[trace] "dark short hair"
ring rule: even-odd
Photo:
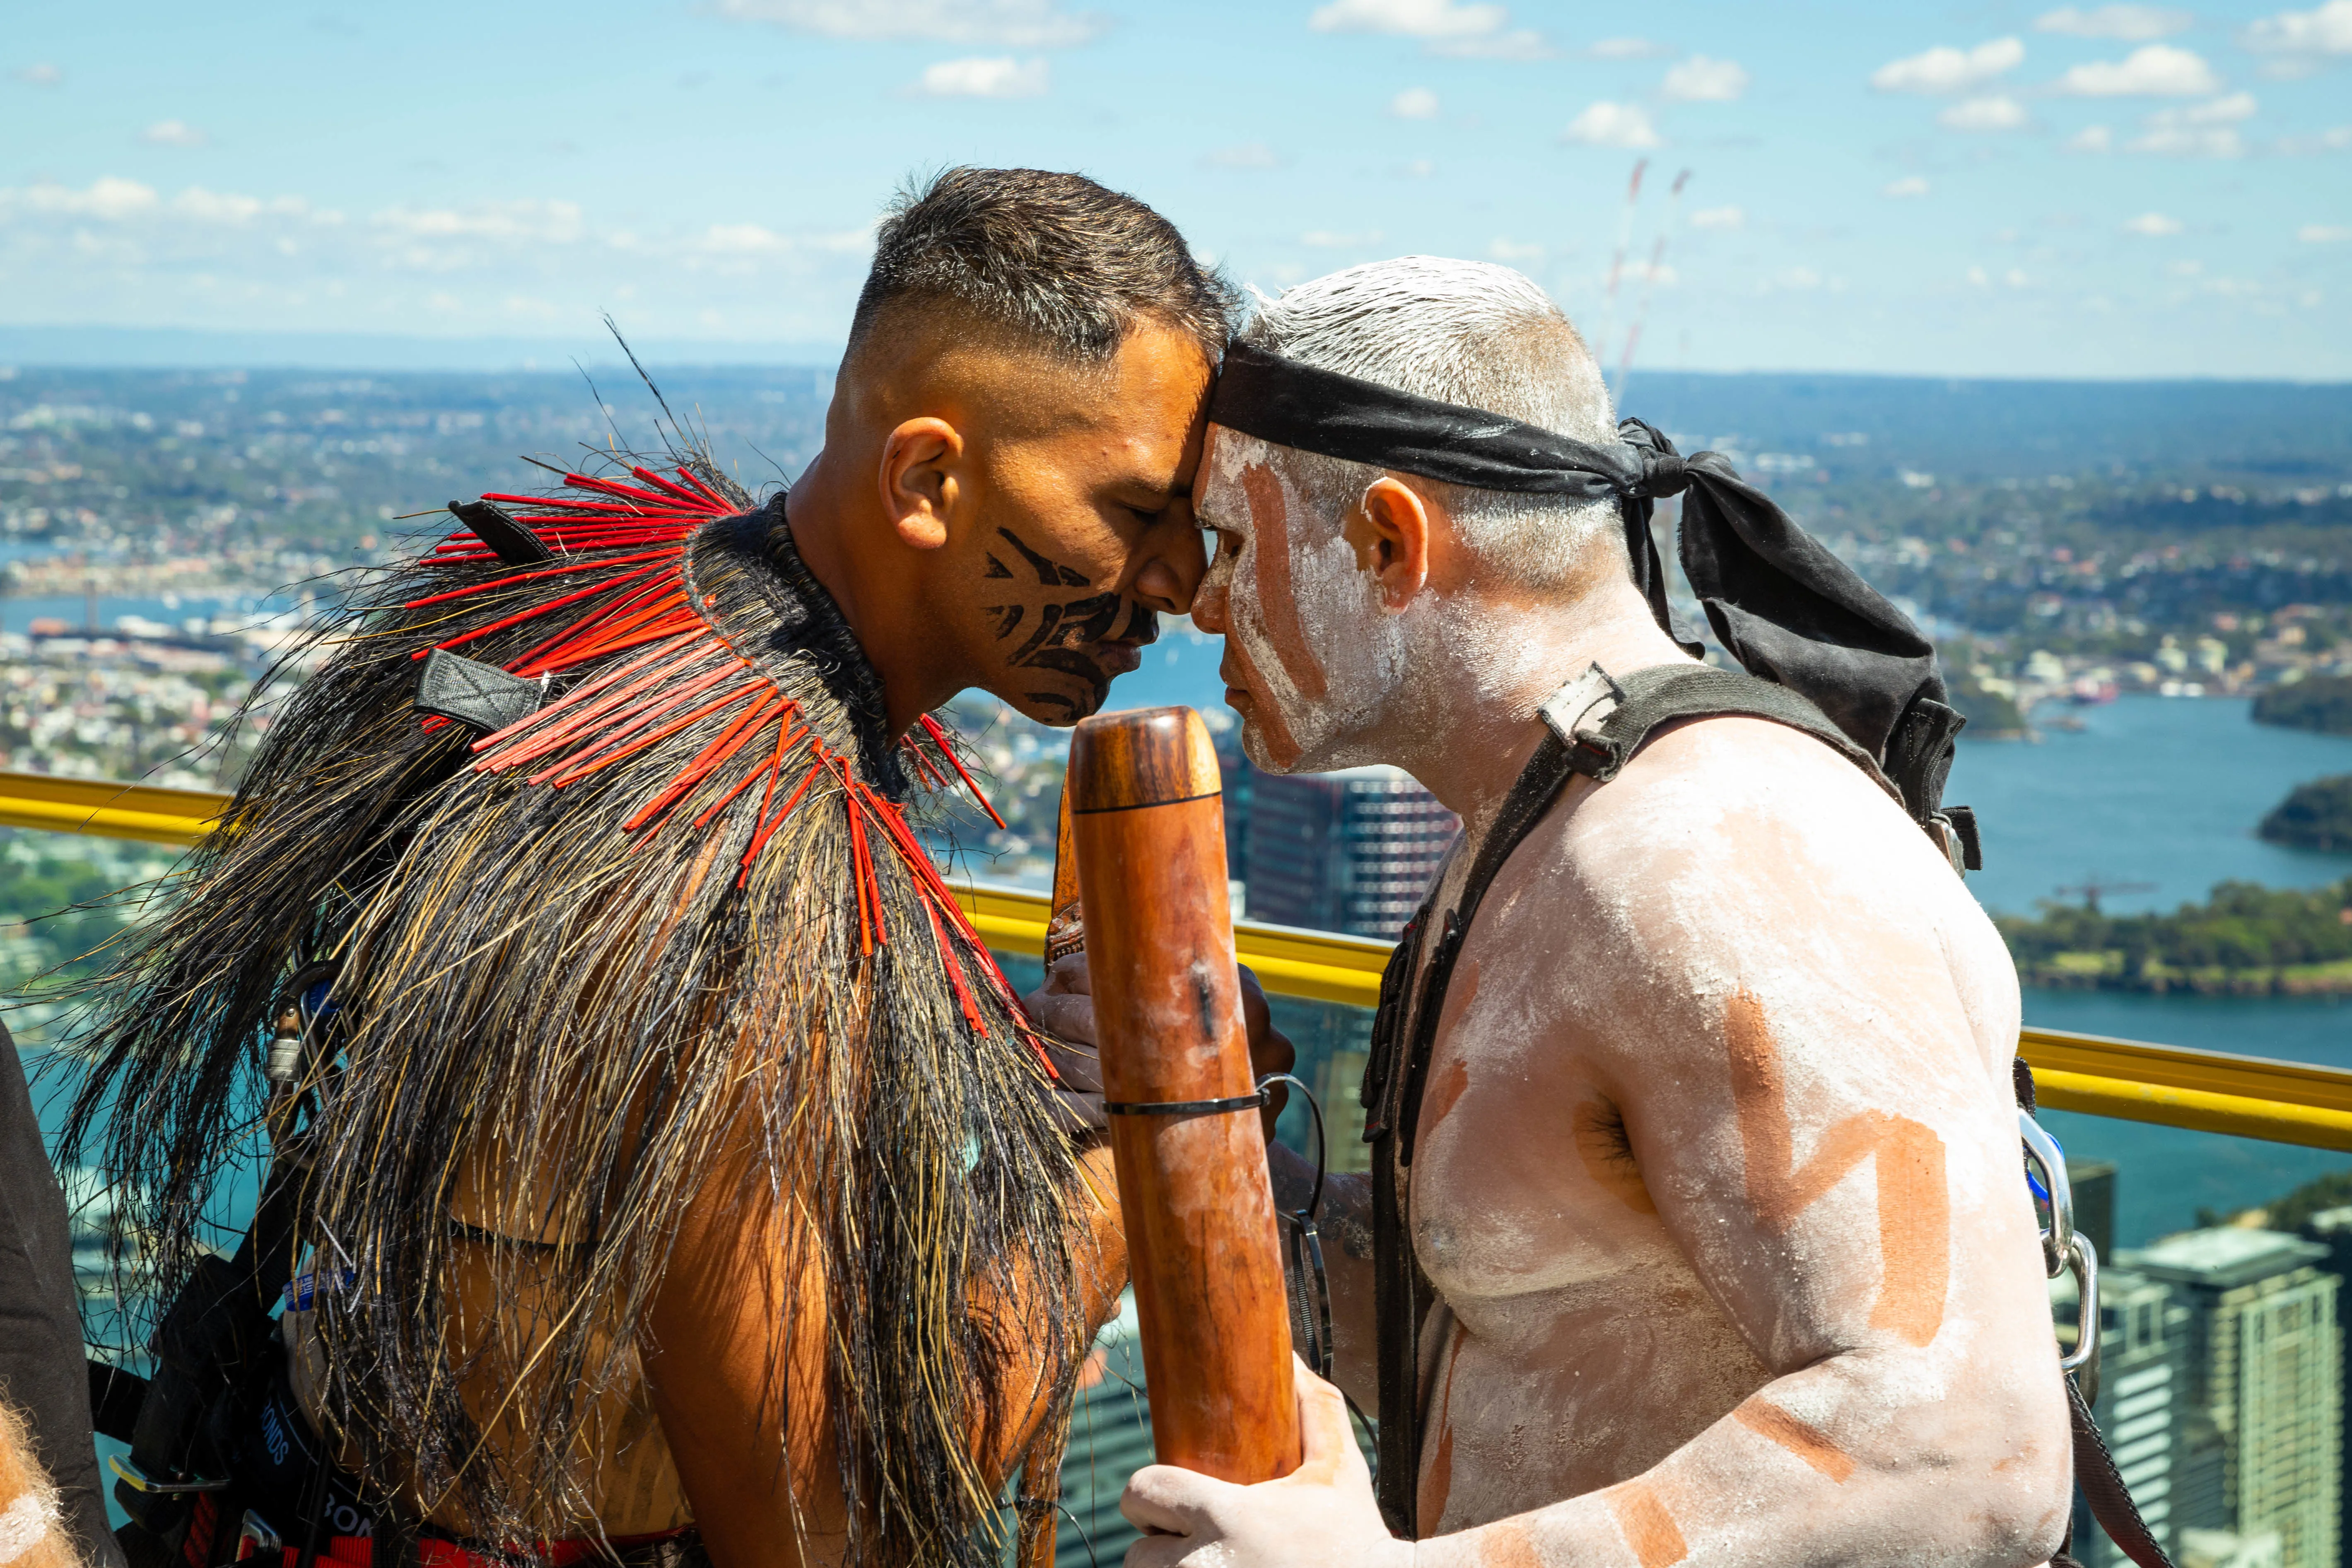
[[[1194,336],[1213,363],[1221,357],[1238,310],[1238,293],[1220,274],[1198,262],[1174,226],[1146,205],[1078,174],[1024,169],[958,167],[901,191],[878,227],[874,261],[854,316],[848,344],[853,353],[880,315],[894,305],[953,305],[1066,360],[1095,364],[1114,357],[1138,317],[1152,317]]]

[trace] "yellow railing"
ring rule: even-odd
[[[2042,1102],[2050,1108],[2277,1142],[2352,1152],[2352,1073],[2287,1062],[2027,1027],[2018,1048],[2035,1069]],[[195,843],[227,804],[226,795],[84,781],[0,771],[0,825],[184,845]],[[1243,921],[1236,927],[1236,948],[1270,994],[1370,1007],[1374,1004],[1391,943]],[[1048,909],[1045,896],[1024,889],[964,881],[957,894],[980,933],[992,947],[1030,956],[1041,954]]]

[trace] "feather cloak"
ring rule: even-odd
[[[777,1324],[779,1357],[794,1335],[819,1334],[855,1562],[884,1563],[993,1562],[994,1511],[969,1445],[1072,1379],[1086,1337],[1067,1247],[1076,1170],[1039,1092],[1050,1077],[1032,1026],[916,837],[908,809],[970,779],[950,734],[928,716],[908,741],[887,735],[878,679],[793,548],[781,495],[761,509],[693,455],[667,474],[567,478],[568,495],[488,498],[512,509],[448,538],[341,617],[333,655],[290,697],[222,823],[185,864],[172,914],[144,931],[107,980],[69,1142],[91,1146],[114,1189],[118,1256],[149,1300],[169,1300],[204,1241],[199,1221],[261,1099],[261,1036],[282,987],[303,965],[334,963],[300,1213],[320,1280],[350,1279],[318,1295],[333,1407],[373,1477],[409,1476],[425,1497],[454,1496],[489,1539],[521,1542],[596,1531],[564,1464],[598,1394],[635,1374],[634,1339],[685,1212],[732,1120],[750,1111],[765,1155],[747,1180],[801,1213],[823,1273],[824,1321]],[[468,1154],[488,1148],[517,1179],[492,1229],[564,1241],[561,1249],[492,1248],[493,1268],[557,1272],[530,1289],[552,1331],[499,1428],[536,1437],[494,1452],[456,1393],[448,1209]],[[543,683],[537,710],[489,734],[415,711],[416,662],[439,647]],[[1043,1349],[1044,1387],[1004,1387],[1009,1331]],[[968,1309],[977,1295],[1024,1301],[1027,1321],[992,1324]]]

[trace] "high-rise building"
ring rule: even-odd
[[[1277,775],[1255,769],[1242,753],[1237,727],[1214,734],[1223,778],[1229,876],[1242,884],[1240,905],[1250,920],[1392,941],[1419,904],[1458,828],[1458,819],[1407,773],[1391,767],[1362,767],[1319,774]],[[1297,1047],[1297,1075],[1314,1087],[1329,1138],[1328,1168],[1338,1172],[1361,1171],[1370,1165],[1358,1091],[1367,1057],[1371,1016],[1369,1010],[1278,997],[1270,999],[1275,1022]],[[1286,1112],[1282,1133],[1296,1146],[1307,1137],[1304,1108]]]
[[[2101,1370],[2092,1411],[2119,1471],[2153,1536],[2162,1544],[2173,1539],[2172,1488],[2187,1310],[2174,1303],[2165,1284],[2120,1268],[2103,1271],[2101,1281]],[[2123,1568],[2130,1560],[2092,1523],[2086,1502],[2078,1491],[2075,1503],[2076,1534],[2070,1551],[2084,1568]],[[2070,1274],[2053,1283],[2060,1343],[2070,1352],[2076,1342],[2074,1282]]]
[[[2103,1160],[2078,1160],[2069,1157],[2066,1162],[2069,1184],[2072,1190],[2074,1226],[2092,1242],[2101,1261],[2115,1260],[2114,1235],[2117,1166],[2114,1162]]]
[[[2327,1248],[2282,1233],[2225,1226],[2185,1233],[2122,1258],[2126,1269],[2168,1286],[2184,1309],[2182,1375],[2175,1395],[2179,1410],[2170,1518],[2175,1530],[2228,1531],[2248,1543],[2273,1531],[2280,1537],[2279,1568],[2334,1568],[2338,1560],[2338,1501],[2341,1480],[2341,1347],[2336,1309],[2339,1279],[2322,1268]]]
[[[2352,1207],[2337,1207],[2311,1215],[2299,1229],[2304,1238],[2327,1248],[2327,1258],[2320,1266],[2341,1279],[2352,1279]],[[2347,1518],[2347,1509],[2352,1509],[2352,1488],[2345,1487],[2340,1477],[2338,1504],[2338,1563],[2347,1568],[2352,1566],[2352,1521]],[[2345,1429],[2352,1423],[2352,1412],[2339,1395],[2339,1442],[2346,1463],[2352,1464],[2352,1434]],[[2341,1390],[2346,1357],[2339,1323],[2338,1385]]]
[[[1246,854],[1243,871],[1250,919],[1368,937],[1394,939],[1418,906],[1459,825],[1458,819],[1408,773],[1395,767],[1372,765],[1318,774],[1281,775],[1255,772],[1248,784]]]

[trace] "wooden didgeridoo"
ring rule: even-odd
[[[1196,712],[1181,706],[1099,716],[1076,726],[1067,784],[1106,1099],[1115,1106],[1241,1100],[1255,1089],[1240,1001],[1229,906],[1219,772],[1208,732]],[[1230,1110],[1113,1112],[1111,1136],[1138,1313],[1157,1458],[1242,1485],[1289,1475],[1301,1460],[1287,1307],[1264,1142],[1255,1100]]]

